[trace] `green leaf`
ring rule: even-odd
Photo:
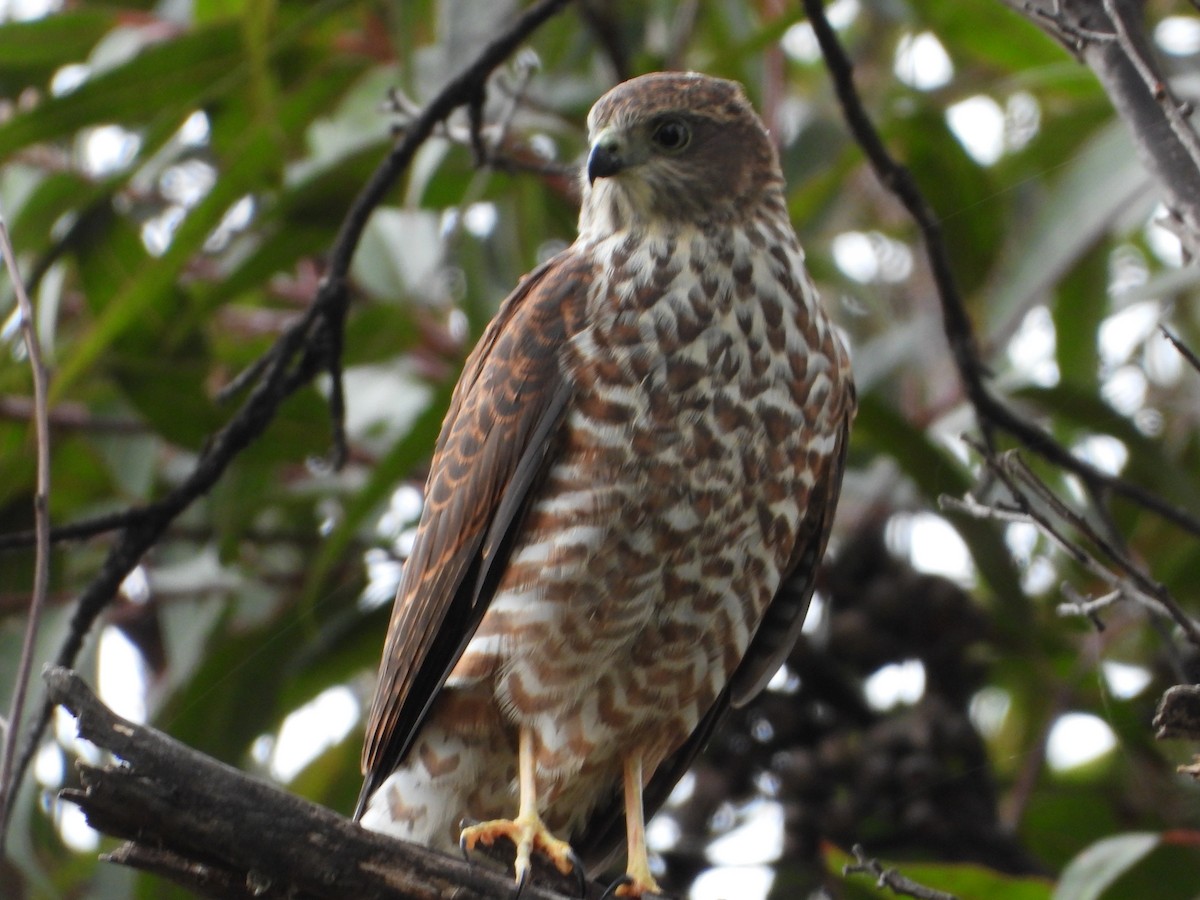
[[[30,144],[69,137],[82,127],[120,121],[126,128],[167,118],[178,124],[191,112],[204,104],[205,99],[236,88],[244,73],[244,60],[237,25],[220,24],[191,31],[173,40],[150,45],[126,63],[92,77],[70,93],[49,98],[0,126],[0,161]]]
[[[20,252],[31,250],[41,250],[49,245],[52,226],[65,214],[73,212],[88,205],[92,198],[88,196],[98,188],[74,173],[62,172],[49,175],[39,180],[35,188],[16,213],[11,228],[15,248]]]
[[[943,108],[930,104],[919,107],[908,120],[895,122],[889,130],[889,141],[897,145],[896,155],[911,169],[927,201],[940,220],[943,237],[960,290],[967,299],[982,285],[993,264],[997,249],[1003,245],[1003,206],[1006,196],[999,193],[990,172],[970,157],[948,127]],[[978,203],[967,198],[991,197],[990,203]]]
[[[93,303],[102,303],[103,307],[95,324],[66,360],[55,380],[52,400],[62,397],[69,388],[121,334],[135,325],[156,303],[160,305],[172,296],[171,288],[177,281],[184,267],[200,248],[233,203],[259,185],[264,174],[279,163],[270,152],[274,143],[268,128],[247,134],[240,155],[230,161],[223,177],[216,182],[212,190],[188,215],[175,234],[166,252],[157,259],[144,252],[136,260],[127,258],[119,271],[114,271],[113,295],[109,299],[89,298]]]
[[[912,7],[922,25],[932,26],[935,34],[959,66],[967,59],[976,67],[982,62],[1004,73],[1016,69],[1042,68],[1062,62],[1062,48],[1043,31],[1001,4],[966,4],[950,2],[922,4]]]
[[[1081,257],[1068,276],[1060,281],[1056,292],[1057,300],[1051,308],[1056,337],[1056,355],[1062,381],[1089,387],[1096,391],[1099,373],[1099,347],[1095,335],[1108,310],[1107,280],[1108,276],[1108,249],[1105,243],[1099,243]]]
[[[1161,834],[1145,832],[1121,834],[1102,839],[1091,845],[1072,860],[1065,870],[1053,895],[1053,900],[1097,900],[1124,874],[1161,844]]]
[[[0,85],[10,89],[42,81],[66,63],[83,60],[100,38],[112,28],[116,20],[114,12],[108,10],[76,9],[30,21],[9,23],[0,28]]]
[[[1066,163],[1065,169],[1026,225],[1012,230],[1013,239],[1000,270],[1001,281],[987,303],[988,331],[1004,333],[1015,325],[1032,304],[1049,297],[1055,284],[1110,227],[1115,217],[1127,211],[1130,205],[1151,193],[1151,179],[1135,153],[1123,122],[1114,122],[1101,129],[1080,152]]]

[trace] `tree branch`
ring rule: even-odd
[[[5,219],[0,214],[0,252],[13,287],[21,320],[21,331],[32,375],[33,391],[33,416],[36,439],[36,484],[34,507],[36,542],[34,578],[28,614],[8,716],[4,724],[3,746],[0,750],[0,856],[4,855],[8,822],[20,773],[14,765],[20,731],[23,723],[37,633],[48,592],[50,543],[49,495],[50,491],[50,440],[48,406],[48,373],[43,360],[33,307],[22,280]]]
[[[81,736],[118,757],[118,762],[103,768],[80,765],[83,789],[62,791],[62,797],[81,806],[93,828],[128,841],[105,858],[159,874],[203,895],[224,898],[341,898],[422,900],[452,896],[461,900],[508,900],[514,892],[509,870],[468,862],[372,832],[338,814],[214,760],[153,729],[124,720],[106,707],[74,671],[53,667],[44,674],[50,698],[76,715]],[[533,900],[565,900],[576,882],[546,866],[522,895]],[[599,897],[601,888],[589,884],[588,897]]]
[[[1134,0],[1057,0],[1051,13],[1034,3],[1005,0],[1012,7],[1061,40],[1064,34],[1072,35],[1077,55],[1091,68],[1129,129],[1138,154],[1164,191],[1166,204],[1181,219],[1180,237],[1189,256],[1200,256],[1200,141],[1158,67],[1145,32],[1143,4]]]

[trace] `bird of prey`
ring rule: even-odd
[[[527,879],[533,851],[547,855],[563,871],[602,860],[627,839],[627,871],[617,892],[630,897],[660,892],[647,857],[644,821],[665,799],[726,709],[746,704],[771,680],[800,631],[836,504],[855,401],[846,348],[819,302],[789,220],[782,176],[772,140],[737,83],[693,73],[657,73],[632,79],[610,90],[591,108],[578,240],[525,277],[502,305],[466,363],[436,445],[422,514],[394,607],[362,753],[365,782],[356,815],[369,828],[435,847],[468,849],[506,835],[517,845],[517,885]]]

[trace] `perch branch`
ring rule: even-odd
[[[1141,78],[1150,96],[1160,105],[1175,138],[1188,155],[1196,172],[1200,172],[1200,138],[1187,120],[1184,107],[1172,96],[1168,84],[1154,66],[1142,36],[1141,21],[1144,11],[1140,5],[1130,10],[1129,5],[1116,0],[1104,0],[1104,8],[1112,24],[1118,45],[1124,53],[1127,60]],[[1136,30],[1131,28],[1127,16],[1130,12],[1136,15]]]
[[[82,789],[63,791],[63,798],[79,805],[93,828],[127,841],[106,859],[154,872],[207,896],[227,898],[342,898],[422,900],[452,896],[461,900],[509,900],[514,890],[508,871],[466,861],[366,830],[342,816],[199,753],[156,730],[127,721],[109,710],[74,671],[56,667],[44,673],[50,698],[76,715],[81,736],[113,754],[119,761],[104,768],[81,765]],[[562,876],[557,881],[548,867],[522,895],[533,900],[565,900],[562,886],[575,886],[574,879]],[[599,885],[589,885],[589,897],[599,897]]]

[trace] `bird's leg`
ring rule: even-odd
[[[660,894],[661,890],[650,870],[646,841],[643,801],[643,768],[641,751],[635,751],[624,759],[623,769],[624,791],[627,837],[627,872],[615,892],[617,896],[641,897],[646,894]]]
[[[578,859],[568,843],[553,836],[542,821],[538,811],[534,735],[530,729],[521,726],[519,734],[518,760],[520,801],[518,814],[515,820],[500,819],[487,821],[464,828],[460,836],[460,846],[466,854],[478,843],[490,847],[497,837],[509,837],[516,846],[515,873],[518,889],[524,886],[530,873],[532,851],[537,850],[546,855],[563,874],[568,874],[574,869],[582,875]]]

